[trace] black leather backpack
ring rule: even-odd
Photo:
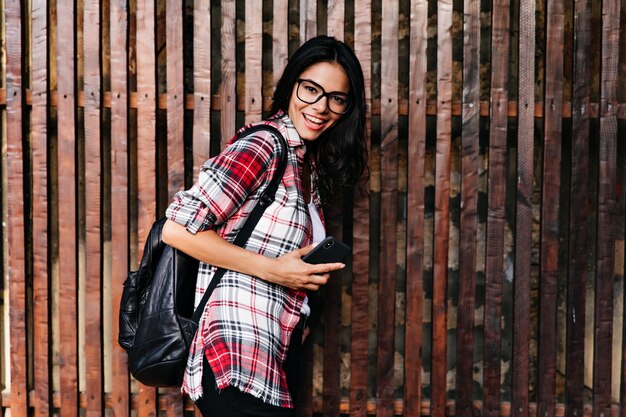
[[[138,270],[130,272],[125,282],[120,307],[118,343],[128,352],[128,366],[131,373],[138,381],[149,386],[181,386],[190,345],[196,332],[201,315],[212,292],[226,270],[218,268],[197,309],[193,309],[196,282],[199,261],[161,242],[162,229],[166,219],[162,218],[155,222],[150,231],[144,247],[144,253]],[[281,158],[277,171],[234,241],[234,245],[244,246],[267,206],[271,204],[284,173],[287,161],[287,144],[281,133],[272,126],[263,124],[251,127],[238,134],[247,134],[259,130],[271,131],[281,142]]]

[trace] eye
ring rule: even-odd
[[[339,95],[332,95],[331,98],[331,100],[337,104],[341,105],[345,105],[347,101],[347,99],[345,96]]]
[[[316,87],[310,84],[304,84],[303,86],[307,92],[311,93],[312,94],[318,94],[318,91]]]

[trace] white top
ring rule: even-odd
[[[312,200],[308,205],[310,216],[312,221],[313,235],[313,242],[318,243],[322,241],[326,236],[326,232],[321,219],[317,210]]]
[[[312,223],[313,235],[313,242],[318,243],[322,241],[326,236],[326,232],[321,219],[317,210],[312,200],[308,205],[308,207]],[[305,298],[301,307],[301,314],[308,317],[311,312],[310,306],[308,304],[308,297]]]

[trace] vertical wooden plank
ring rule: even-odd
[[[185,148],[184,137],[185,105],[183,43],[183,1],[177,0],[165,0],[165,35],[167,51],[166,77],[167,81],[167,177],[168,201],[171,201],[175,194],[185,188]],[[165,416],[172,417],[182,415],[183,411],[183,401],[179,388],[168,388],[160,390],[159,395],[165,405]]]
[[[312,399],[313,368],[312,359],[314,355],[314,343],[310,338],[302,347],[301,357],[305,360],[301,361],[299,372],[301,376],[300,379],[302,383],[298,390],[298,398],[296,408],[296,416],[301,417],[313,417],[313,397]]]
[[[322,415],[330,417],[339,417],[340,395],[341,343],[341,297],[342,281],[340,273],[335,273],[324,289],[324,330],[323,363],[322,408]],[[327,228],[329,234],[341,239],[342,223],[339,210],[333,209],[334,214],[327,211]]]
[[[427,62],[426,58],[428,15],[428,0],[413,0],[411,4],[410,25],[409,114],[407,205],[407,253],[406,266],[407,272],[405,342],[405,363],[404,416],[409,417],[419,417],[421,413],[422,335],[424,294],[423,289],[424,245],[425,173],[426,109],[427,96],[426,91]]]
[[[345,6],[345,2],[342,0],[328,0],[327,12],[328,30],[328,35],[336,38],[342,41],[344,40],[344,36]]]
[[[450,158],[451,138],[452,56],[452,0],[438,0],[437,25],[437,130],[435,180],[435,193],[434,246],[432,318],[433,327],[432,356],[432,396],[431,413],[433,417],[443,417],[445,412],[446,392],[446,380],[447,366],[446,361],[447,327],[446,296],[449,237]]]
[[[397,223],[398,163],[398,43],[398,31],[399,5],[397,0],[387,0],[382,2],[382,21],[381,48],[386,57],[381,64],[381,78],[386,81],[381,84],[381,212],[381,226],[380,237],[381,241],[380,274],[378,293],[377,366],[376,373],[377,387],[376,391],[377,401],[376,417],[388,417],[393,415],[394,373],[394,352],[396,275]]]
[[[101,129],[100,116],[101,97],[100,48],[100,2],[93,0],[84,1],[83,14],[84,106],[85,163],[85,190],[87,203],[85,216],[86,242],[85,270],[88,277],[85,281],[85,300],[84,305],[85,319],[85,337],[88,342],[85,346],[86,386],[86,416],[100,416],[103,410],[102,397],[102,352],[101,333],[103,328],[101,321],[102,270],[101,235],[101,176],[100,133]]]
[[[211,52],[210,48],[211,42],[211,0],[196,0],[194,4],[194,68],[194,108],[193,131],[193,158],[194,180],[198,178],[199,171],[202,163],[209,158],[210,142],[211,98]]]
[[[341,375],[341,342],[342,336],[341,319],[342,288],[346,270],[335,273],[325,289],[324,306],[324,343],[323,366],[323,394],[322,415],[330,417],[339,417],[341,397],[340,379]],[[329,234],[342,239],[343,235],[343,211],[338,207],[332,212],[327,210],[328,218],[327,226]],[[330,29],[331,23],[340,33],[343,38],[344,14],[338,12],[332,0],[328,5],[329,11],[328,21]],[[343,198],[336,198],[338,205],[342,204]]]
[[[183,134],[184,124],[184,96],[183,73],[183,2],[179,0],[166,0],[166,33],[167,55],[166,75],[167,81],[167,148],[168,170],[168,201],[170,201],[174,194],[184,188],[184,138]],[[182,403],[180,409],[182,413]]]
[[[599,150],[597,228],[596,265],[595,314],[593,372],[593,417],[601,417],[609,415],[611,408],[612,348],[613,289],[615,245],[616,185],[617,121],[616,117],[618,80],[620,0],[607,0],[602,2],[602,37],[600,103],[600,146]]]
[[[26,247],[24,201],[24,177],[23,165],[24,151],[22,142],[24,114],[22,71],[22,11],[20,2],[7,2],[5,6],[6,74],[6,130],[7,158],[6,162],[7,178],[7,194],[12,197],[7,199],[7,229],[8,243],[6,251],[8,256],[6,273],[10,296],[8,302],[9,307],[10,369],[5,370],[10,373],[11,415],[15,417],[26,417],[28,412],[27,362],[26,349],[27,344],[26,313]]]
[[[50,278],[49,282],[50,288],[49,292],[50,302],[50,321],[51,325],[50,338],[50,353],[52,357],[59,357],[59,272],[58,221],[58,149],[54,152],[54,148],[48,153],[50,166],[49,185],[48,190],[50,194],[49,215],[49,231],[52,237],[49,241],[51,246],[50,255]],[[58,124],[58,109],[51,104],[58,104],[58,67],[57,63],[58,35],[58,23],[56,2],[50,5],[48,11],[49,31],[48,52],[49,56],[48,69],[49,83],[48,87],[51,94],[49,107],[51,122]],[[60,397],[59,364],[51,360],[48,364],[51,368],[50,379],[50,386],[57,399]],[[52,129],[51,142],[52,146],[58,147],[58,134]],[[53,98],[56,98],[55,103],[51,103]]]
[[[317,0],[300,0],[300,23],[299,27],[300,31],[300,42],[301,44],[314,37],[317,36]]]
[[[622,342],[620,346],[621,360],[621,367],[619,370],[620,374],[620,378],[618,378],[617,382],[619,385],[618,397],[621,404],[626,404],[626,385],[624,382],[626,379],[626,347],[622,337]],[[626,325],[622,318],[621,329],[622,335],[626,333]],[[622,406],[618,415],[618,416],[623,417],[626,413],[626,408]],[[626,178],[626,169],[622,169],[622,173],[620,174],[622,177],[622,183],[624,183],[624,178]],[[621,252],[622,259],[624,259],[624,246],[623,241],[620,248]],[[618,264],[622,269],[623,272],[626,264],[622,263],[623,264]],[[619,170],[620,165],[619,161],[617,165]],[[626,163],[622,165],[626,167]],[[623,213],[626,212],[626,210],[621,212]],[[623,208],[623,202],[622,205]]]
[[[262,12],[263,4],[262,0],[249,0],[245,2],[245,58],[246,62],[245,71],[245,123],[249,123],[256,122],[261,120],[262,105],[262,21],[263,14]]]
[[[623,190],[626,185],[626,150],[623,146],[626,142],[622,141],[618,143],[618,153],[621,148],[621,158],[618,154],[617,167],[617,172],[618,184],[622,184],[622,190],[618,205],[618,212],[617,217],[622,216],[621,227],[621,236],[616,238],[616,275],[621,275],[622,283],[626,274],[626,229],[626,224],[623,223],[626,218],[626,194]],[[623,339],[626,332],[626,321],[622,319],[621,367],[621,376],[618,380],[621,386],[619,393],[618,400],[622,405],[619,415],[621,417],[626,416],[626,381],[626,340]],[[620,43],[619,48],[620,66],[623,66],[626,61],[626,7],[620,7]],[[619,78],[618,85],[624,85],[626,78],[626,71],[619,71]],[[618,91],[618,100],[623,103],[626,99],[626,92],[622,89]],[[618,123],[618,131],[624,132],[623,115]],[[622,312],[616,309],[618,314],[624,314],[624,303],[622,303]],[[626,109],[623,104],[621,109]],[[621,262],[617,261],[621,258]],[[617,254],[618,251],[622,253]]]
[[[138,219],[138,242],[143,243],[155,218],[155,192],[156,182],[155,161],[156,91],[155,68],[155,46],[154,31],[155,17],[154,2],[147,0],[138,0],[136,13],[137,29],[137,130],[138,166],[142,167],[137,171],[138,181],[139,214]]]
[[[457,335],[456,390],[456,415],[460,417],[471,417],[473,413],[473,392],[474,315],[476,288],[477,214],[478,181],[480,82],[480,63],[479,59],[480,39],[480,0],[465,0],[464,7],[463,94],[462,103],[461,202],[459,260]]]
[[[47,67],[48,63],[47,50],[48,35],[47,0],[35,0],[32,4],[31,16],[32,22],[32,76],[31,143],[32,154],[33,224],[32,232],[33,238],[33,339],[34,397],[33,396],[34,415],[38,417],[46,417],[50,415],[49,347],[50,343],[48,335],[50,322],[49,311],[48,236],[48,160],[47,156],[48,148],[47,132],[48,114],[48,83]]]
[[[590,76],[591,16],[591,2],[587,0],[575,0],[574,9],[574,31],[572,113],[572,136],[569,217],[569,259],[567,293],[567,336],[566,371],[566,417],[575,417],[583,415],[584,409],[584,367],[579,365],[584,363],[584,353],[587,267],[588,247],[589,185],[589,133]]]
[[[226,144],[235,132],[236,100],[236,93],[235,89],[236,77],[235,61],[236,57],[236,38],[235,27],[236,15],[235,0],[225,0],[221,2],[222,16],[221,36],[222,78],[220,87],[221,109],[220,116],[222,149]]]
[[[147,0],[137,0],[136,6],[137,70],[137,164],[138,199],[137,241],[141,248],[156,217],[156,173],[155,162],[156,108],[157,104],[155,71],[155,6],[153,1]],[[154,416],[156,412],[156,390],[138,383],[139,389],[137,401],[137,411],[138,417]]]
[[[85,333],[86,326],[85,319],[86,263],[86,232],[85,228],[86,212],[85,152],[84,99],[84,44],[85,28],[83,24],[84,12],[84,2],[74,2],[75,46],[75,107],[75,130],[76,145],[75,152],[76,158],[75,163],[76,175],[75,179],[76,187],[75,195],[76,215],[77,221],[76,225],[77,273],[78,278],[77,285],[77,327],[78,341],[77,353],[79,414],[85,408],[86,400],[84,394],[86,390],[87,370],[86,364]]]
[[[57,43],[58,91],[57,95],[58,133],[58,192],[59,260],[59,300],[63,300],[59,304],[60,340],[60,363],[59,367],[61,398],[61,409],[64,416],[78,416],[77,327],[77,272],[76,227],[77,223],[76,208],[76,184],[75,149],[76,145],[75,126],[76,119],[75,74],[75,13],[74,2],[69,0],[58,0],[57,5]]]
[[[167,54],[166,78],[167,88],[167,149],[168,183],[168,202],[172,199],[175,193],[185,188],[184,149],[184,112],[185,96],[184,92],[183,43],[183,1],[177,0],[167,0],[165,4],[165,30]],[[182,415],[183,411],[183,399],[179,388],[168,388],[160,390],[160,399],[165,403],[165,416],[172,417]]]
[[[111,126],[111,283],[111,293],[112,307],[111,311],[112,343],[111,351],[112,381],[111,385],[112,413],[113,417],[128,417],[130,408],[129,381],[126,352],[116,343],[119,332],[119,311],[124,281],[129,269],[129,250],[128,161],[129,116],[128,99],[128,57],[127,53],[129,18],[128,0],[112,0],[110,4],[110,40]],[[144,167],[149,170],[151,165]]]
[[[278,82],[287,63],[288,59],[288,43],[289,29],[288,22],[289,0],[273,0],[273,19],[272,42],[272,55],[273,77],[274,88]]]
[[[351,417],[365,417],[367,410],[367,382],[369,318],[368,314],[369,302],[370,225],[370,208],[369,193],[359,193],[354,196],[353,211],[353,263],[351,327],[350,386],[350,407],[349,412]],[[371,63],[371,0],[355,0],[354,9],[354,50],[361,64],[364,76],[366,107],[367,111],[366,120],[366,141],[369,153],[371,134]],[[369,191],[370,186],[369,182],[363,186]]]
[[[506,158],[509,57],[509,40],[510,0],[493,0],[492,6],[491,71],[489,153],[488,178],[488,206],[486,256],[485,311],[484,315],[483,400],[485,417],[500,417],[501,356],[502,296],[504,269],[503,259],[504,255],[505,206],[506,188]]]
[[[341,366],[341,320],[342,276],[346,271],[342,271],[334,276],[325,288],[324,329],[323,380],[323,395],[322,412],[324,416],[339,417],[340,396],[341,392],[340,386]],[[329,31],[328,35],[343,39],[344,17],[344,7],[343,2],[336,2],[331,0],[328,4],[328,25]],[[341,213],[338,209],[336,214],[331,214],[328,226],[329,233],[337,237],[342,238],[343,220],[339,217]]]
[[[541,266],[539,303],[540,307],[538,367],[542,370],[538,375],[538,387],[537,398],[539,415],[554,415],[556,398],[556,354],[557,342],[556,333],[557,296],[559,236],[559,202],[562,121],[564,22],[564,6],[562,0],[552,0],[547,2],[545,78],[543,171],[541,230]]]
[[[513,314],[515,325],[513,331],[513,349],[512,416],[517,417],[528,417],[529,385],[529,343],[531,250],[532,214],[531,196],[533,187],[534,116],[535,46],[535,3],[521,1],[520,5],[519,40],[518,125],[517,168],[518,175],[517,188],[516,242]]]

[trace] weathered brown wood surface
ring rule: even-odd
[[[212,77],[211,58],[211,5],[209,0],[194,1],[194,6],[193,71],[194,101],[193,124],[193,163],[194,181],[198,178],[200,167],[210,157],[211,131],[211,81]]]
[[[221,82],[220,86],[221,102],[220,120],[221,132],[221,143],[223,148],[235,131],[235,104],[236,106],[235,93],[236,78],[235,69],[235,47],[236,43],[235,22],[235,0],[227,0],[221,2],[222,15],[221,34],[220,38],[221,42]]]
[[[411,2],[410,29],[409,104],[409,118],[408,159],[407,206],[411,208],[407,213],[406,272],[407,276],[406,293],[404,384],[405,417],[419,417],[421,413],[422,350],[414,347],[422,345],[423,332],[422,327],[424,303],[423,279],[424,275],[424,242],[426,237],[424,227],[424,208],[426,128],[426,107],[427,97],[426,90],[427,62],[426,58],[427,38],[428,1],[416,0]]]
[[[83,52],[85,104],[83,114],[85,146],[85,228],[85,289],[84,302],[86,374],[85,387],[87,416],[92,417],[101,415],[103,410],[102,397],[103,350],[100,336],[103,330],[101,309],[102,289],[102,253],[101,249],[102,233],[101,221],[102,215],[101,180],[101,127],[100,123],[101,91],[100,38],[100,2],[92,0],[83,3]]]
[[[616,191],[617,202],[616,211],[616,217],[617,221],[615,247],[615,263],[614,280],[623,282],[626,275],[626,262],[621,262],[626,256],[626,215],[622,216],[620,213],[626,213],[626,195]],[[613,385],[615,389],[614,402],[622,404],[626,399],[626,384],[621,383],[626,380],[626,343],[622,343],[622,347],[616,356],[617,362],[621,361],[621,369],[616,366],[613,369]],[[619,36],[619,62],[626,62],[626,26],[622,23],[626,22],[626,7],[620,5]],[[622,152],[624,141],[618,140],[616,162],[617,184],[624,184],[626,180],[626,161]],[[621,297],[618,290],[616,294],[616,304],[613,315],[619,317],[623,313],[619,301]],[[621,326],[615,326],[616,339],[625,334],[626,322],[622,322]],[[626,80],[624,71],[618,70],[618,85],[623,85]],[[626,97],[626,91],[618,87],[616,97],[620,101]],[[619,120],[619,104],[617,113],[618,121],[618,138],[622,137],[619,128],[624,123]],[[620,417],[626,414],[626,407],[621,407]],[[618,368],[619,372],[615,373]]]
[[[76,179],[78,175],[76,171],[76,147],[75,68],[75,22],[76,10],[72,1],[58,1],[57,6],[57,40],[59,44],[57,48],[58,82],[57,126],[58,146],[57,160],[58,166],[58,256],[59,262],[58,287],[59,352],[60,356],[59,365],[61,405],[64,415],[71,417],[78,416],[78,360],[77,343],[78,337],[77,320],[78,316],[77,259],[77,246]]]
[[[48,26],[47,10],[44,2],[35,1],[31,12],[32,34],[32,78],[33,102],[31,112],[31,143],[33,168],[32,179],[33,198],[32,207],[33,258],[33,310],[34,324],[33,328],[34,388],[33,406],[35,410],[34,415],[38,417],[48,417],[50,412],[50,347],[49,328],[51,321],[49,310],[50,292],[48,263],[49,259],[49,247],[48,208],[49,198],[48,187],[49,183],[48,172],[49,163],[48,154],[48,109],[47,105],[48,95],[48,58],[47,54]]]
[[[156,95],[157,91],[155,69],[156,62],[154,24],[156,17],[153,1],[139,0],[136,7],[136,41],[137,45],[136,64],[136,72],[137,98],[138,102],[137,113],[137,207],[136,242],[145,242],[151,227],[156,218],[156,177],[157,173],[155,165],[156,139]],[[156,389],[137,383],[137,409],[138,417],[148,417],[154,415],[157,406],[156,399]],[[137,265],[141,261],[137,258]],[[137,266],[132,264],[133,269]]]
[[[566,392],[567,399],[566,410],[566,417],[574,417],[582,414],[584,405],[584,368],[578,364],[584,363],[585,349],[584,345],[586,296],[587,268],[586,258],[589,246],[588,238],[589,194],[589,186],[587,180],[589,176],[589,148],[590,118],[589,113],[590,91],[590,64],[587,54],[591,44],[591,2],[587,0],[576,0],[574,7],[576,17],[574,29],[573,87],[572,102],[572,133],[569,220],[569,257],[567,291],[567,325]]]
[[[512,416],[517,417],[529,417],[529,412],[530,344],[530,310],[532,230],[532,196],[534,176],[533,166],[534,158],[534,116],[532,112],[532,104],[535,98],[534,84],[535,76],[535,61],[533,44],[535,44],[535,5],[530,2],[519,2],[519,41],[518,108],[517,185],[515,232],[515,270],[513,310],[515,324],[513,332]]]
[[[185,157],[183,136],[184,132],[184,90],[183,79],[184,75],[183,62],[183,3],[179,1],[166,1],[166,37],[168,60],[168,64],[166,68],[167,88],[167,140],[168,180],[168,200],[172,198],[174,194],[185,187],[184,174],[184,161]]]
[[[305,360],[301,363],[300,370],[300,374],[302,379],[302,383],[298,391],[299,402],[296,416],[313,416],[313,398],[311,394],[313,391],[312,382],[313,384],[313,364],[311,358],[313,358],[314,350],[313,342],[303,343],[302,356]]]
[[[111,415],[115,416],[200,415],[178,390],[143,387],[128,375],[125,352],[117,345],[119,302],[127,270],[137,267],[147,232],[174,193],[197,174],[200,164],[229,140],[238,126],[268,114],[274,87],[294,47],[319,33],[345,39],[361,61],[365,78],[370,176],[363,192],[356,190],[328,210],[328,231],[352,244],[352,259],[324,290],[325,313],[304,346],[298,416],[451,415],[590,417],[625,415],[626,384],[616,376],[626,371],[623,342],[624,211],[626,94],[621,87],[626,79],[626,26],[623,0],[464,1],[424,0],[293,1],[157,2],[114,0],[5,2],[0,13],[0,115],[1,149],[0,308],[0,413],[15,416]]]
[[[167,91],[167,143],[168,201],[170,201],[176,192],[185,188],[185,155],[184,132],[184,98],[183,37],[183,2],[177,1],[167,1],[165,6],[166,20],[166,39],[168,59],[168,64],[166,69]],[[179,389],[175,388],[161,389],[159,395],[159,401],[165,401],[166,415],[172,417],[181,415],[183,410],[183,398]]]
[[[394,373],[394,357],[396,273],[398,173],[398,122],[397,118],[398,82],[398,23],[399,4],[397,0],[387,0],[382,2],[382,19],[381,50],[386,51],[385,58],[381,65],[381,76],[385,81],[381,86],[381,142],[380,146],[381,174],[380,205],[381,211],[380,244],[380,273],[378,287],[376,393],[377,403],[376,417],[385,417],[393,415]]]
[[[136,57],[137,73],[137,151],[138,165],[142,168],[137,170],[138,206],[137,233],[137,241],[144,242],[150,228],[156,217],[156,196],[155,192],[156,174],[154,157],[156,150],[155,140],[156,118],[156,83],[154,69],[155,64],[154,35],[149,24],[156,17],[152,2],[142,0],[137,2],[136,25],[138,52]]]
[[[129,193],[128,167],[129,157],[129,126],[128,85],[127,77],[128,69],[128,58],[126,46],[129,39],[127,32],[130,20],[126,0],[115,0],[110,2],[110,51],[111,119],[110,172],[111,190],[110,194],[111,206],[110,216],[112,220],[110,225],[111,235],[110,243],[111,259],[110,275],[111,301],[111,314],[110,318],[112,340],[106,341],[111,353],[111,375],[110,392],[112,415],[118,417],[129,417],[130,407],[129,377],[126,354],[117,342],[116,336],[119,332],[119,306],[122,294],[123,282],[129,268]]]
[[[246,20],[245,25],[245,54],[246,58],[245,85],[245,123],[251,123],[256,122],[261,120],[262,105],[262,6],[262,0],[252,0],[245,3]]]
[[[450,158],[452,135],[452,114],[451,110],[452,90],[452,38],[453,6],[451,0],[442,0],[437,3],[437,98],[435,174],[434,231],[432,314],[432,350],[431,379],[432,395],[431,414],[435,417],[443,417],[445,413],[447,381],[447,294],[449,237],[450,227]]]
[[[350,371],[349,413],[351,417],[362,417],[366,416],[367,394],[367,373],[369,318],[368,312],[369,300],[370,241],[370,196],[371,182],[367,181],[363,186],[364,190],[355,192],[353,205],[352,268],[352,284],[351,288],[352,298],[351,308]],[[368,155],[371,159],[371,92],[372,78],[371,69],[372,53],[370,0],[356,0],[355,4],[354,23],[354,50],[361,64],[364,76],[366,107],[368,114],[366,125],[366,140],[368,151]]]
[[[516,100],[509,100],[506,110],[508,118],[518,118],[518,104]],[[398,99],[398,116],[408,116],[408,99]],[[431,116],[437,115],[437,101],[429,98],[426,105],[426,115]],[[621,120],[626,120],[626,103],[621,102],[616,105],[616,119]],[[221,94],[214,94],[211,98],[211,111],[221,111]],[[490,115],[490,102],[486,100],[480,100],[480,117],[486,117]],[[571,101],[563,101],[562,117],[571,118],[573,113]],[[460,100],[452,100],[452,116],[462,116],[462,104]],[[595,102],[590,102],[588,110],[590,118],[599,118],[599,104]],[[371,112],[372,116],[380,116],[381,107],[380,99],[372,99]],[[544,118],[544,108],[542,102],[535,102],[534,107],[534,116],[538,118]],[[185,99],[185,110],[191,110],[195,109],[193,94],[186,94]],[[167,93],[158,94],[158,109],[167,109]],[[131,92],[129,107],[134,110],[138,107],[137,92]],[[110,108],[111,91],[104,91],[103,98],[103,108]],[[236,97],[236,111],[245,111],[245,101],[243,97]],[[25,91],[24,101],[27,106],[32,106],[32,92],[28,87]],[[77,108],[84,108],[84,91],[78,91]],[[6,90],[0,86],[0,105],[6,106]],[[263,101],[263,111],[270,111],[271,97],[265,97]],[[53,90],[50,94],[50,105],[55,107],[57,102],[57,92]]]
[[[339,388],[340,384],[341,358],[341,293],[342,289],[341,272],[333,273],[330,281],[324,289],[324,340],[323,363],[322,408],[322,415],[332,417],[339,417],[341,393]],[[343,240],[342,231],[342,227],[343,223],[340,217],[335,214],[325,222],[329,234]]]
[[[273,85],[275,86],[280,78],[288,60],[288,54],[289,24],[288,20],[289,0],[273,0],[272,29],[271,35],[272,37],[272,75]]]
[[[602,2],[602,18],[600,90],[601,99],[598,174],[597,214],[598,218],[596,250],[595,310],[594,339],[596,343],[593,355],[593,388],[595,393],[593,399],[593,417],[600,417],[610,412],[612,401],[611,388],[613,360],[612,356],[614,271],[615,249],[616,195],[616,180],[617,122],[616,118],[619,44],[619,28],[620,2],[613,0]]]
[[[322,398],[323,404],[322,415],[332,417],[339,417],[340,413],[341,393],[340,389],[342,342],[342,292],[344,288],[343,282],[348,271],[343,270],[336,272],[324,290],[324,335],[323,376],[323,389]],[[344,25],[343,2],[330,0],[328,4],[328,23],[329,33],[338,38],[343,39]],[[339,215],[327,211],[326,213],[332,215],[332,219],[327,220],[327,228],[329,234],[345,241],[343,234],[343,220],[340,212],[338,209]],[[338,199],[338,205],[342,203],[342,199]]]
[[[327,5],[328,11],[327,9],[328,20],[327,24],[328,32],[327,34],[336,38],[340,40],[344,41],[344,26],[345,6],[345,2],[340,0],[329,0]]]
[[[491,100],[488,163],[488,201],[485,264],[485,290],[483,372],[483,410],[485,417],[499,417],[500,409],[502,338],[503,285],[505,272],[504,264],[505,246],[506,185],[507,141],[508,125],[507,112],[509,96],[508,92],[509,74],[509,36],[510,0],[498,0],[493,3],[491,26],[491,83],[490,96]]]
[[[11,410],[13,416],[26,417],[28,412],[28,389],[27,385],[28,369],[26,352],[27,346],[26,301],[26,277],[24,247],[26,242],[25,217],[23,202],[24,196],[24,179],[23,162],[24,154],[22,138],[23,108],[23,83],[22,72],[23,64],[21,35],[23,23],[20,4],[14,2],[7,5],[5,17],[6,62],[7,105],[6,110],[6,143],[6,169],[7,173],[6,184],[7,199],[5,198],[8,223],[5,230],[8,236],[7,259],[8,263],[7,267],[11,274],[9,286],[12,296],[7,302],[10,323],[9,334],[11,345],[10,367],[11,371],[10,388],[14,401],[15,408]]]
[[[559,215],[560,195],[562,119],[560,110],[562,106],[563,84],[564,8],[562,0],[548,2],[547,7],[546,63],[544,108],[545,110],[544,125],[543,169],[541,242],[539,342],[538,365],[542,371],[538,377],[538,415],[553,415],[555,411],[556,395],[556,367],[557,312],[559,234]]]
[[[456,405],[455,416],[472,417],[474,368],[474,313],[476,302],[476,284],[477,234],[478,220],[477,216],[478,204],[479,123],[480,65],[479,59],[480,35],[480,1],[466,0],[464,4],[464,43],[462,136],[461,151],[461,206],[459,256],[458,311],[464,312],[457,315],[457,344]]]
[[[299,0],[300,12],[300,20],[299,24],[300,36],[300,42],[301,44],[317,35],[317,0]]]

